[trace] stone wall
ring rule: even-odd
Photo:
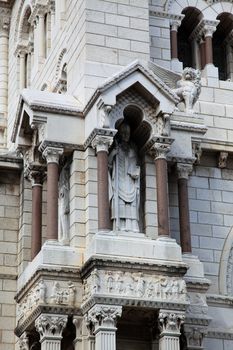
[[[0,177],[0,350],[6,349],[13,350],[15,340],[13,334],[15,323],[16,308],[14,298],[17,286],[16,284],[18,259],[17,260],[18,249],[18,245],[19,209],[20,200],[19,199],[19,176],[17,172],[10,173],[6,171],[1,170]]]

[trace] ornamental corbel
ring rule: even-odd
[[[228,152],[225,152],[223,151],[219,153],[218,163],[218,167],[221,169],[223,169],[227,167]]]
[[[100,100],[97,105],[98,111],[98,126],[101,128],[109,128],[110,126],[110,118],[109,118],[112,108],[112,106],[111,105],[107,105],[101,100]]]
[[[184,324],[184,333],[186,337],[187,343],[187,349],[191,350],[195,349],[198,350],[202,350],[203,348],[203,343],[204,337],[208,335],[207,327],[200,326],[195,324],[196,325],[188,324]]]

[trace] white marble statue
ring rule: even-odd
[[[68,167],[63,167],[63,168],[60,174],[59,183],[59,240],[62,244],[66,244],[65,245],[69,243],[69,215],[70,211],[69,204],[69,169],[66,168]]]
[[[183,71],[181,81],[180,79],[177,83],[177,89],[172,90],[178,95],[179,99],[180,97],[180,102],[184,104],[184,111],[189,114],[195,113],[193,109],[196,102],[200,94],[201,90],[201,75],[200,71],[189,67],[186,67]]]
[[[119,127],[113,150],[110,152],[109,159],[109,169],[110,179],[109,181],[111,209],[111,218],[113,222],[113,231],[124,231],[139,232],[139,211],[140,189],[140,168],[138,164],[136,149],[135,145],[130,141],[130,127],[127,123],[122,122]]]

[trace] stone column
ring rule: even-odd
[[[44,13],[39,13],[38,17],[39,17],[38,25],[38,29],[39,47],[39,58],[45,58],[46,53],[45,36],[45,18]]]
[[[34,258],[39,252],[41,248],[42,240],[42,189],[43,175],[41,172],[37,171],[31,171],[30,176],[32,184],[32,226],[31,247],[31,260],[35,259]]]
[[[61,148],[50,147],[46,147],[43,153],[43,157],[46,158],[47,164],[47,240],[58,240],[58,191],[59,169],[58,167],[59,163],[59,158],[63,151]]]
[[[178,27],[180,26],[181,22],[182,21],[176,20],[172,20],[170,24],[171,25],[170,29],[170,33],[171,51],[171,59],[178,59],[178,42],[177,37]]]
[[[170,236],[169,213],[168,190],[167,168],[167,164],[166,155],[170,149],[170,145],[164,144],[156,143],[153,147],[152,153],[155,160],[156,174],[157,199],[157,204],[158,226],[158,236]]]
[[[20,84],[19,82],[20,88],[20,90],[24,89],[26,86],[26,53],[24,51],[20,51],[19,56],[19,78]]]
[[[96,304],[88,313],[88,319],[92,324],[94,328],[95,340],[95,350],[116,350],[116,329],[117,331],[116,325],[117,319],[121,316],[122,312],[122,306],[106,305],[100,305]]]
[[[188,177],[190,173],[191,175],[192,169],[192,165],[188,164],[179,163],[177,164],[178,182],[178,189],[179,211],[180,233],[180,242],[183,254],[184,253],[192,253],[191,240],[190,222],[189,211],[188,187]]]
[[[42,314],[36,319],[35,324],[36,329],[40,336],[41,348],[41,350],[59,350],[61,349],[61,345],[62,333],[66,325],[68,317],[66,315],[52,314]]]
[[[182,324],[184,321],[184,313],[177,311],[160,310],[158,319],[160,332],[159,346],[159,350],[180,350],[180,343],[179,339],[180,335],[180,328]]]
[[[206,327],[197,325],[198,324],[193,325],[191,324],[184,324],[184,333],[186,337],[187,343],[187,350],[202,350],[204,349],[203,344],[204,337],[208,334],[207,329],[207,325]]]
[[[205,41],[202,39],[200,39],[199,48],[200,46],[200,55],[201,65],[201,69],[203,69],[204,68],[206,64],[205,51]]]
[[[213,53],[212,38],[213,34],[216,29],[216,26],[210,25],[208,25],[208,24],[204,26],[204,30],[205,44],[205,64],[213,64]]]
[[[110,231],[111,229],[110,213],[109,200],[109,194],[108,171],[108,150],[113,141],[113,136],[108,136],[97,135],[92,142],[92,147],[96,149],[97,155],[97,171],[98,193],[98,229],[101,231]]]
[[[8,96],[8,56],[9,36],[10,14],[9,10],[5,8],[0,8],[0,63],[0,116],[2,115],[5,119],[7,114]]]
[[[83,317],[81,316],[74,316],[73,319],[73,324],[75,325],[76,331],[76,336],[73,342],[74,346],[74,350],[79,350],[81,348],[82,344],[82,329]]]
[[[25,332],[20,336],[19,343],[19,349],[22,350],[29,350],[29,338],[27,332]]]

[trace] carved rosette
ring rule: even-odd
[[[42,314],[36,319],[35,324],[35,326],[37,331],[40,335],[40,339],[41,341],[47,338],[61,339],[62,337],[62,333],[65,327],[67,322],[68,316],[64,315],[46,314]]]
[[[97,153],[101,151],[108,152],[109,148],[113,142],[113,137],[109,136],[100,135],[96,135],[91,144],[94,149],[96,149],[96,151]]]
[[[184,322],[185,317],[185,313],[183,312],[179,312],[173,311],[175,312],[164,310],[160,310],[158,320],[159,326],[160,332],[161,330],[161,335],[166,334],[180,335],[180,330],[181,326]]]
[[[94,333],[97,333],[102,328],[110,330],[115,330],[116,328],[117,318],[121,317],[122,311],[122,306],[106,305],[96,305],[90,310],[89,311],[87,317],[87,321],[93,325],[94,329]]]

